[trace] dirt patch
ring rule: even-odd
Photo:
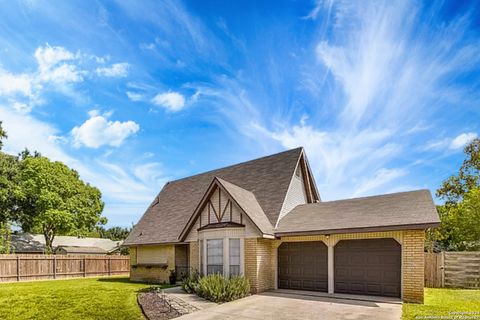
[[[140,293],[138,296],[138,302],[143,312],[147,319],[152,320],[163,320],[172,319],[180,316],[181,314],[176,310],[166,301],[157,293],[153,292],[148,292],[146,293]]]

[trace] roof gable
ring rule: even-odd
[[[235,185],[218,177],[215,177],[199,204],[182,231],[179,240],[183,242],[204,208],[210,203],[210,198],[214,191],[218,188],[224,192],[242,212],[245,215],[249,218],[260,232],[267,235],[273,235],[273,228],[266,216],[263,210],[256,199],[254,194],[249,191]],[[219,215],[223,213],[218,212]]]
[[[288,189],[291,179],[303,149],[297,148],[291,150],[201,174],[170,182],[166,184],[134,228],[125,242],[125,245],[163,243],[174,243],[179,242],[179,236],[201,200],[214,177],[218,177],[254,194],[257,201],[271,225],[275,225]]]

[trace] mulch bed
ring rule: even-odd
[[[140,293],[138,296],[138,302],[143,312],[147,319],[152,320],[163,320],[172,319],[180,316],[181,314],[174,309],[170,307],[168,303],[166,303],[158,293],[152,292],[147,292],[145,293]]]

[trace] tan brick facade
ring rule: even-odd
[[[402,254],[402,261],[403,275],[402,279],[403,293],[403,301],[410,302],[423,303],[424,299],[424,242],[425,234],[424,230],[410,230],[408,231],[404,231],[403,237]]]
[[[167,283],[169,280],[170,270],[175,269],[175,250],[174,245],[160,245],[158,246],[146,246],[130,247],[130,278],[132,281],[136,281],[160,283]],[[167,267],[159,267],[154,265],[162,262],[167,262]],[[146,265],[148,266],[141,266]]]
[[[339,241],[343,239],[393,238],[402,244],[402,282],[403,300],[409,302],[423,303],[424,271],[424,230],[409,230],[405,231],[378,232],[331,235],[327,237],[323,235],[284,237],[280,240],[272,240],[260,238],[244,238],[244,274],[250,281],[252,294],[275,289],[277,271],[277,248],[282,242],[295,241],[322,241],[332,247]],[[168,282],[169,269],[174,269],[174,265],[169,265],[168,269],[139,267],[131,268],[131,280],[145,281]],[[189,242],[189,251],[190,267],[194,270],[199,268],[199,252],[198,241]],[[130,250],[131,264],[136,266],[138,255],[137,248],[131,246]],[[169,257],[169,261],[175,261],[174,255]]]
[[[190,270],[199,272],[199,247],[198,242],[189,242],[189,248],[190,252],[189,253],[189,257],[190,261],[189,262]]]
[[[252,293],[257,293],[272,289],[275,287],[276,262],[275,247],[275,241],[259,238],[247,238],[245,241],[245,276],[250,280],[251,290]]]

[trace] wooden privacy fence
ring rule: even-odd
[[[29,255],[11,254],[9,255],[0,255],[0,282],[21,281],[25,281],[45,279],[54,279],[84,277],[118,275],[129,275],[129,256],[91,255]]]
[[[425,253],[425,286],[434,288],[439,287],[462,288],[480,288],[480,252],[444,252],[440,253]]]

